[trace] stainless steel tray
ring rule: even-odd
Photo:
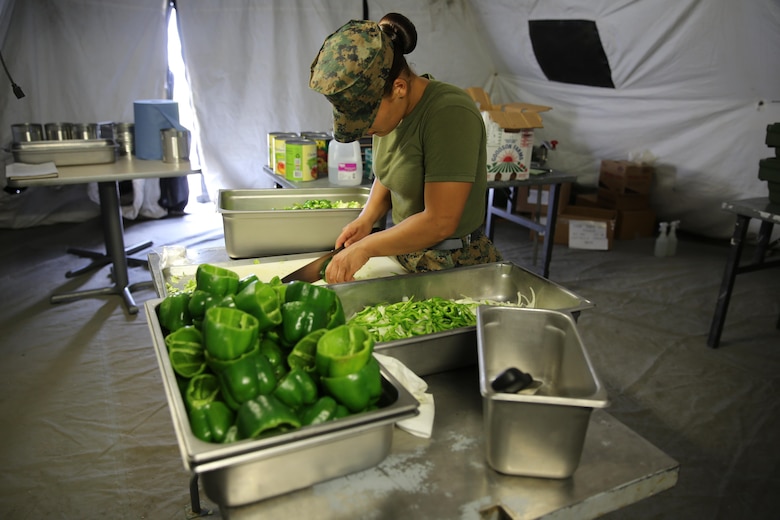
[[[331,250],[342,228],[358,216],[362,209],[285,210],[291,205],[313,199],[355,201],[365,204],[370,190],[366,187],[346,187],[342,188],[286,189],[254,189],[220,190],[218,197],[218,212],[222,214],[226,249],[231,258],[247,258]]]
[[[340,296],[347,318],[369,305],[399,302],[411,297],[420,300],[436,297],[451,299],[472,298],[478,300],[486,299],[514,303],[518,303],[518,292],[528,299],[533,296],[536,308],[556,310],[569,313],[576,318],[582,310],[592,308],[594,304],[557,284],[510,262],[500,262],[475,266],[463,267],[441,271],[359,281],[330,285]],[[417,374],[421,376],[477,364],[477,348],[476,325],[438,333],[375,344],[375,352],[397,358]]]
[[[383,392],[378,409],[262,439],[250,439],[227,444],[212,444],[200,440],[193,435],[175,374],[171,366],[157,312],[157,308],[163,299],[159,298],[145,301],[145,310],[184,467],[199,474],[207,495],[221,506],[238,506],[309,486],[315,483],[371,467],[385,458],[391,449],[392,432],[395,422],[416,415],[420,403],[380,364],[383,381]]]
[[[11,151],[16,162],[36,164],[51,162],[58,166],[112,163],[117,160],[117,146],[113,140],[103,139],[92,139],[78,140],[51,141],[13,142]]]

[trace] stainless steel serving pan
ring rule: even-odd
[[[221,190],[218,196],[218,211],[222,214],[226,249],[230,257],[236,259],[332,250],[336,239],[344,226],[356,218],[362,209],[336,209],[288,210],[284,208],[313,199],[335,201],[356,201],[365,204],[370,190],[366,187],[343,187],[345,188],[253,189]]]
[[[117,153],[117,146],[113,140],[101,139],[85,139],[81,140],[71,139],[70,140],[52,141],[13,142],[11,150],[15,161],[23,163],[36,164],[51,162],[58,166],[112,163],[116,161]]]
[[[534,308],[557,310],[570,313],[576,319],[582,310],[593,307],[593,303],[549,280],[510,262],[494,263],[423,273],[329,285],[338,293],[348,317],[370,305],[400,302],[407,298],[421,300],[437,297],[457,300],[463,298],[518,303],[518,294],[534,301]],[[375,352],[396,357],[417,374],[421,376],[477,364],[476,325],[443,332],[386,342],[376,343]]]
[[[184,467],[198,474],[208,496],[222,506],[239,506],[312,485],[318,482],[375,466],[386,457],[391,448],[392,432],[395,422],[416,415],[420,403],[380,364],[383,381],[383,392],[378,409],[262,439],[249,439],[227,444],[207,443],[196,438],[192,432],[183,399],[169,359],[157,313],[157,309],[163,298],[145,301],[145,310]]]

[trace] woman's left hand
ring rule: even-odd
[[[326,269],[324,279],[326,283],[337,283],[353,281],[355,273],[368,262],[370,256],[364,253],[358,242],[346,248],[334,256],[329,263]]]

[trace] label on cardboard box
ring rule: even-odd
[[[521,180],[529,178],[534,133],[532,129],[527,129],[516,132],[507,132],[503,130],[494,123],[486,122],[486,127],[493,127],[488,131],[487,148],[487,170],[488,180]]]
[[[569,222],[569,247],[577,249],[602,250],[609,250],[608,232],[607,223],[605,222],[572,219]]]

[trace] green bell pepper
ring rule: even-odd
[[[236,307],[254,316],[258,320],[260,332],[271,329],[282,323],[281,304],[278,293],[272,286],[256,280],[234,296]]]
[[[202,326],[206,351],[215,359],[224,360],[236,359],[256,346],[259,335],[259,327],[257,319],[253,316],[241,310],[227,307],[215,306],[206,310]]]
[[[237,273],[229,269],[211,264],[201,264],[197,267],[195,276],[196,282],[196,289],[208,292],[220,297],[230,294],[236,294],[239,283],[239,277]]]
[[[294,410],[299,410],[302,406],[312,404],[317,400],[318,396],[317,386],[314,380],[303,370],[299,368],[292,368],[279,382],[272,394],[285,404]]]
[[[261,395],[242,404],[237,413],[236,424],[239,437],[243,439],[260,437],[300,428],[301,423],[295,412],[278,399],[272,395]]]
[[[320,381],[327,395],[331,396],[338,402],[346,407],[350,412],[355,413],[363,411],[378,401],[382,393],[382,382],[379,364],[372,356],[367,363],[359,371],[340,377],[321,377]]]
[[[259,341],[259,347],[260,353],[266,357],[274,369],[274,373],[278,382],[288,370],[288,366],[285,362],[285,358],[281,348],[278,345],[268,334]]]
[[[326,312],[321,308],[307,301],[293,301],[284,303],[281,307],[282,319],[282,323],[280,327],[280,340],[283,345],[289,348],[292,347],[307,335],[316,330],[326,328],[328,324],[329,318]]]
[[[367,363],[373,352],[374,342],[372,335],[366,328],[356,325],[341,325],[328,331],[320,337],[316,347],[315,360],[317,372],[323,377],[341,377],[358,371]]]
[[[318,375],[316,372],[316,358],[315,356],[319,339],[329,330],[325,328],[321,328],[311,332],[299,340],[287,356],[287,363],[290,368],[301,368],[318,380]]]
[[[197,438],[206,442],[225,442],[229,428],[234,424],[235,416],[233,411],[228,408],[226,404],[218,399],[220,389],[218,380],[213,374],[207,373],[192,377],[185,391],[185,403],[190,421],[190,427]]]
[[[206,368],[204,353],[203,337],[200,331],[192,325],[188,325],[178,329],[167,335],[164,339],[173,370],[180,376],[184,378],[191,378],[204,372]]]
[[[332,328],[344,324],[346,320],[340,299],[335,291],[327,287],[316,285],[302,281],[293,281],[288,284],[285,293],[285,302],[303,301],[327,313],[328,318],[326,328]]]
[[[168,332],[172,332],[180,328],[191,324],[192,320],[188,308],[190,294],[185,292],[167,296],[160,304],[158,310],[158,316],[160,323]]]
[[[335,419],[339,404],[330,396],[325,395],[321,397],[314,403],[304,408],[301,414],[301,418],[302,426],[313,425],[320,424]]]
[[[184,402],[188,410],[202,406],[218,399],[220,388],[218,379],[213,373],[204,373],[196,376],[190,379],[184,392]]]
[[[206,361],[209,367],[219,380],[221,394],[224,400],[231,409],[237,410],[241,404],[258,396],[272,393],[277,385],[277,381],[274,374],[274,370],[267,358],[260,353],[259,346],[255,345],[253,349],[236,359],[227,361],[213,358],[206,350]]]
[[[236,293],[237,294],[239,293],[248,286],[253,283],[260,280],[259,279],[256,274],[252,273],[242,278],[240,278]]]

